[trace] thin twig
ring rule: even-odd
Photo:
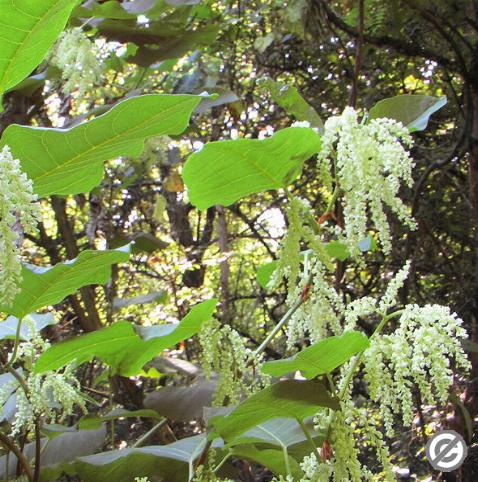
[[[167,423],[167,419],[163,419],[155,425],[144,435],[139,439],[136,442],[132,447],[132,448],[136,448],[141,446],[145,442],[149,439],[150,436],[154,434],[156,431]]]
[[[30,465],[22,452],[10,438],[1,432],[0,433],[0,442],[6,449],[10,451],[16,456],[18,461],[22,467],[29,481],[32,482],[34,481],[32,470]],[[6,466],[6,472],[8,473],[10,467]]]
[[[364,0],[359,0],[359,9],[358,30],[358,34],[356,42],[356,52],[354,70],[353,72],[352,83],[349,100],[349,106],[355,107],[357,102],[359,78],[363,55],[364,33],[364,25],[365,11]]]

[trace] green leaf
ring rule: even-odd
[[[56,304],[83,286],[94,284],[105,284],[111,276],[111,265],[126,262],[129,258],[129,247],[120,249],[100,251],[90,250],[83,251],[77,258],[47,268],[30,265],[24,265],[22,272],[23,279],[20,285],[20,291],[16,296],[11,306],[0,305],[0,310],[20,318],[43,307]]]
[[[311,128],[292,127],[279,131],[269,138],[263,140],[249,139],[241,139],[208,143],[198,152],[191,155],[184,166],[183,177],[188,189],[191,202],[201,210],[217,204],[227,206],[250,194],[283,187],[297,175],[303,162],[320,150],[320,136]]]
[[[2,392],[2,402],[0,405],[0,424],[4,421],[9,421],[13,420],[17,410],[16,396],[16,392],[19,387],[18,380],[10,373],[4,373],[0,375],[0,389]],[[0,471],[1,474],[1,468]]]
[[[254,445],[240,445],[234,447],[231,452],[233,456],[243,459],[258,463],[268,468],[277,476],[287,476],[287,468],[285,463],[284,454],[282,450],[266,448],[259,449]],[[302,473],[298,462],[294,458],[287,454],[292,477],[293,476],[293,480],[300,480]]]
[[[116,409],[105,415],[99,416],[101,415],[89,414],[84,416],[79,420],[78,425],[79,429],[85,430],[99,428],[103,422],[114,420],[121,418],[136,418],[140,417],[145,418],[151,418],[159,420],[163,418],[155,410],[145,409],[130,411],[122,409]]]
[[[217,383],[215,379],[207,380],[203,378],[197,382],[187,386],[167,386],[146,395],[144,401],[144,407],[153,409],[160,414],[171,420],[188,421],[202,417],[204,408],[210,406],[213,401],[213,396],[217,387]]]
[[[50,441],[57,437],[65,433],[73,433],[78,432],[77,427],[73,426],[67,426],[59,424],[45,424],[41,426],[41,433],[46,436]],[[101,428],[102,424],[100,424],[93,428]]]
[[[266,448],[279,448],[298,460],[302,460],[304,456],[310,454],[311,448],[309,440],[306,437],[297,420],[284,418],[274,418],[258,425],[228,443],[228,447],[254,443],[257,447]],[[309,434],[317,446],[321,446],[326,436],[325,431],[319,433],[314,430],[313,425],[313,420],[311,417],[304,420],[304,425]]]
[[[0,100],[2,94],[26,78],[43,60],[65,26],[69,16],[77,0],[43,0],[39,1],[25,0],[0,0],[1,33],[0,38]]]
[[[403,125],[413,131],[417,131],[424,130],[427,126],[429,117],[447,103],[447,97],[441,97],[439,98],[426,95],[411,95],[405,94],[381,100],[370,109],[369,116],[369,120],[377,118],[390,118],[403,123]]]
[[[75,360],[80,364],[97,357],[120,373],[126,376],[136,375],[146,363],[166,349],[171,347],[197,333],[203,323],[211,318],[217,303],[217,299],[211,299],[194,306],[186,316],[177,324],[166,324],[147,327],[136,326],[126,321],[120,321],[100,330],[75,337],[52,346],[41,355],[35,366],[35,373],[41,373],[58,369]]]
[[[281,417],[285,418],[302,419],[316,414],[319,406],[324,406],[334,409],[338,409],[338,401],[329,394],[323,384],[317,382],[293,380],[286,380],[274,384],[253,395],[240,404],[235,410],[226,416],[214,417],[210,421],[216,431],[226,442],[232,440],[257,425],[273,418]]]
[[[272,261],[265,264],[258,269],[256,273],[256,278],[260,286],[265,289],[268,289],[268,285],[275,270],[277,266],[277,261]]]
[[[359,249],[363,252],[372,251],[372,252],[377,250],[377,245],[376,241],[372,236],[368,235],[368,236],[362,239],[358,244]]]
[[[352,331],[348,331],[340,336],[332,336],[322,340],[286,359],[268,362],[263,365],[262,371],[270,375],[279,377],[288,373],[299,370],[305,378],[311,379],[319,375],[329,373],[347,361],[354,355],[366,349],[370,344],[367,336],[360,332]]]
[[[188,125],[190,116],[203,97],[190,95],[160,95],[153,94],[131,98],[119,103],[101,116],[70,129],[37,128],[15,125],[8,126],[3,135],[0,146],[9,145],[15,157],[20,159],[22,168],[33,181],[35,191],[40,197],[55,194],[66,195],[89,191],[100,183],[103,176],[103,162],[120,156],[137,157],[143,152],[145,139],[154,136],[166,134],[176,135],[182,133]]]
[[[274,33],[270,33],[266,35],[261,37],[257,37],[254,43],[254,47],[261,53],[264,53],[270,45],[274,42],[275,38],[275,34]]]
[[[19,320],[17,317],[9,316],[6,320],[0,323],[0,339],[15,339]],[[40,314],[33,313],[26,316],[35,326],[37,333],[47,326],[49,326],[57,323],[57,321],[52,313]],[[24,321],[20,327],[19,340],[27,341],[31,339],[32,334],[28,324]]]
[[[72,431],[67,428],[62,432],[53,437],[41,437],[42,454],[41,475],[40,481],[44,482],[50,482],[58,479],[61,475],[64,465],[72,461],[77,457],[92,454],[101,447],[104,442],[106,431],[104,426],[94,430],[76,430]],[[8,459],[8,471],[11,479],[15,479],[18,461],[12,453],[7,456],[0,457],[0,480],[5,480],[6,465]],[[33,461],[35,454],[35,442],[30,442],[23,447],[23,452],[26,458],[29,462]]]
[[[335,240],[328,242],[325,246],[325,251],[333,258],[339,259],[341,261],[345,261],[350,255],[348,248],[345,244]]]
[[[323,130],[323,123],[320,117],[313,107],[309,105],[307,101],[300,95],[296,87],[287,85],[286,83],[269,79],[262,82],[262,86],[269,90],[270,93],[273,100],[289,114],[293,116],[300,121],[308,121],[311,126]]]
[[[192,479],[193,463],[200,455],[206,443],[204,435],[200,435],[180,440],[171,444],[162,446],[150,446],[138,448],[128,448],[120,450],[115,450],[79,458],[66,470],[71,475],[76,474],[85,482],[93,482],[132,481],[136,477],[158,477],[166,482],[185,482]]]

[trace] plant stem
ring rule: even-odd
[[[366,350],[362,350],[356,357],[346,377],[345,383],[339,395],[339,399],[342,400],[347,392],[353,374],[360,364],[362,359],[363,354]],[[375,337],[380,334],[387,322],[391,319],[402,314],[403,310],[398,310],[388,315],[384,315],[382,319],[375,329],[373,333],[370,338],[371,339]]]
[[[341,195],[342,191],[338,185],[336,185],[331,199],[329,202],[325,212],[332,212],[335,204],[340,195]]]
[[[213,473],[215,473],[224,465],[231,455],[231,454],[230,450],[223,458],[217,466],[213,469]]]
[[[132,447],[132,448],[136,448],[141,446],[144,442],[146,442],[149,437],[157,430],[163,426],[167,423],[167,419],[163,419],[155,425],[145,434],[139,439],[138,439]]]
[[[16,359],[19,344],[20,340],[21,326],[22,326],[23,318],[22,318],[18,320],[15,337],[13,350],[11,359],[7,363],[5,366],[6,370],[7,369],[12,366],[14,362]]]
[[[342,400],[347,392],[350,382],[356,369],[357,369],[361,362],[363,354],[366,350],[363,350],[356,356],[349,371],[346,376],[344,385],[338,395],[339,400]],[[389,320],[402,314],[404,310],[398,310],[387,315],[383,315],[382,319],[375,329],[373,333],[370,338],[371,339],[379,335]],[[335,417],[336,412],[332,412],[329,420],[327,433],[326,440],[330,437],[331,425]],[[333,385],[333,379],[332,382]]]
[[[40,478],[41,458],[41,438],[40,425],[38,417],[36,417],[35,422],[35,460],[34,471],[33,482],[39,482]]]
[[[315,443],[308,430],[304,423],[302,419],[296,419],[299,424],[303,432],[310,444],[312,448],[318,463],[321,459],[320,454]]]
[[[284,445],[282,445],[282,448],[284,460],[286,468],[287,476],[292,476],[292,474],[290,464],[289,457],[287,449],[288,448]]]
[[[10,438],[1,432],[0,433],[0,442],[6,449],[10,451],[16,456],[18,461],[22,467],[29,481],[33,482],[34,480],[33,474],[30,465],[22,452]],[[9,468],[10,467],[6,466],[6,472],[8,473]]]
[[[269,343],[275,336],[282,327],[289,321],[292,316],[302,304],[306,301],[307,297],[303,296],[300,296],[291,307],[285,314],[258,348],[253,352],[253,356],[255,357],[262,353]],[[310,274],[306,282],[306,285],[310,284],[312,277]]]
[[[40,478],[40,468],[41,464],[40,462],[42,449],[41,446],[41,436],[39,416],[35,416],[35,463],[34,472],[32,480],[34,482],[39,482]],[[5,371],[9,372],[18,382],[24,392],[28,400],[29,394],[29,389],[25,380],[20,373],[12,367],[7,364],[3,367]]]

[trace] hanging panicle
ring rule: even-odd
[[[19,246],[19,234],[16,228],[17,223],[27,232],[34,232],[40,216],[40,210],[37,196],[33,192],[32,182],[21,169],[20,161],[14,158],[8,146],[4,146],[0,153],[0,303],[8,305],[12,302],[19,290],[22,269]]]

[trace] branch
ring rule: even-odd
[[[385,35],[375,36],[364,34],[363,38],[365,42],[378,46],[387,46],[392,48],[396,51],[405,55],[433,60],[442,66],[447,67],[451,70],[464,74],[458,67],[456,63],[452,60],[431,49],[427,48],[420,44],[416,43],[408,43],[396,38]],[[338,16],[328,4],[326,0],[313,0],[326,14],[328,20],[340,29],[355,38],[359,38],[359,32],[355,29],[346,23],[343,19]]]
[[[6,449],[10,451],[16,456],[18,461],[24,470],[29,482],[33,482],[34,479],[30,464],[27,460],[24,455],[12,440],[7,436],[0,431],[0,442]],[[10,469],[7,465],[5,469],[7,475]]]
[[[359,9],[358,32],[357,40],[356,45],[356,53],[355,62],[352,79],[352,85],[350,93],[349,102],[349,106],[353,107],[355,108],[357,100],[358,92],[358,86],[363,54],[364,32],[364,25],[365,9],[364,0],[359,0]]]

